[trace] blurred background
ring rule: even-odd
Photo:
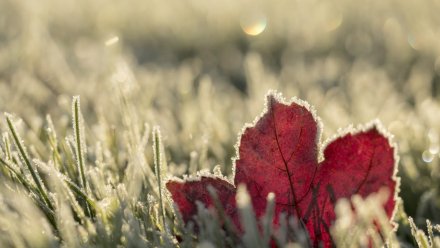
[[[106,139],[105,128],[121,135],[132,126],[143,128],[144,124],[160,125],[170,170],[179,175],[203,168],[212,169],[217,163],[225,174],[230,175],[237,135],[244,123],[252,121],[263,109],[265,92],[269,89],[278,89],[287,98],[296,96],[314,105],[324,124],[322,141],[332,136],[338,128],[364,123],[379,118],[394,136],[400,154],[399,175],[402,181],[401,194],[404,210],[423,226],[427,217],[434,223],[440,223],[440,157],[440,27],[440,0],[403,1],[295,0],[265,1],[160,0],[93,0],[49,0],[31,1],[0,0],[0,111],[14,113],[23,120],[19,124],[20,131],[33,147],[37,156],[46,157],[42,132],[46,127],[46,114],[50,114],[61,135],[71,132],[71,97],[80,94],[91,161],[95,142]],[[6,124],[2,121],[2,131],[6,131]]]

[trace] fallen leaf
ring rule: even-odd
[[[338,199],[351,197],[356,194],[365,197],[382,189],[388,190],[389,196],[384,208],[389,218],[392,219],[396,203],[397,185],[396,173],[397,159],[396,151],[390,140],[390,136],[377,120],[356,130],[350,127],[324,144],[321,151],[320,144],[321,121],[315,114],[313,108],[303,101],[296,99],[286,102],[277,92],[270,92],[267,96],[266,108],[262,115],[251,125],[245,126],[237,148],[237,156],[234,163],[235,171],[233,182],[225,178],[213,176],[201,176],[188,180],[173,179],[167,182],[166,186],[183,217],[186,223],[197,213],[195,201],[199,201],[211,208],[213,203],[207,189],[209,185],[215,189],[227,215],[239,226],[235,200],[236,186],[240,184],[246,185],[257,217],[262,217],[266,207],[266,197],[271,192],[275,193],[276,204],[273,224],[278,225],[280,213],[284,212],[299,219],[307,229],[313,246],[332,247],[330,228],[335,218],[334,207]]]

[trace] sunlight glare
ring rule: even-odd
[[[267,23],[267,19],[265,15],[260,13],[251,13],[253,14],[245,15],[243,16],[240,21],[240,25],[243,31],[248,35],[252,36],[256,36],[260,34],[266,29]]]

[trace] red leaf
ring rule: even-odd
[[[225,211],[228,216],[236,216],[235,199],[235,194],[236,190],[234,186],[225,180],[220,178],[208,177],[202,176],[199,180],[175,181],[169,181],[165,184],[170,193],[171,192],[173,200],[177,204],[180,211],[185,222],[189,221],[197,212],[196,200],[197,201],[204,203],[206,207],[212,207],[214,203],[207,189],[210,185],[215,189],[218,197],[225,206]]]
[[[349,133],[332,141],[324,150],[324,161],[320,163],[318,172],[314,181],[314,186],[317,190],[316,197],[312,197],[308,199],[309,205],[314,207],[315,211],[308,211],[312,214],[307,218],[314,221],[308,221],[307,226],[310,235],[316,246],[318,240],[322,240],[327,247],[332,243],[328,229],[335,218],[334,205],[337,200],[343,198],[350,198],[353,194],[358,194],[366,198],[370,193],[378,192],[381,188],[385,188],[390,192],[389,197],[384,208],[389,218],[391,218],[395,207],[395,199],[396,181],[394,176],[395,166],[395,158],[393,149],[387,137],[380,133],[377,124],[355,133]],[[314,227],[314,222],[320,223],[319,227]]]
[[[266,207],[266,196],[273,191],[276,196],[275,216],[273,222],[277,225],[280,213],[284,212],[291,216],[295,216],[305,224],[315,247],[322,243],[326,247],[332,246],[329,229],[335,219],[334,207],[337,200],[343,198],[349,198],[356,193],[364,197],[385,187],[390,193],[384,208],[391,219],[395,206],[396,180],[395,175],[396,157],[388,136],[380,127],[379,122],[374,122],[365,128],[338,136],[324,150],[323,162],[318,148],[321,126],[320,120],[308,104],[297,99],[286,104],[277,93],[269,93],[266,112],[253,125],[245,128],[238,147],[238,157],[235,162],[235,172],[234,185],[245,184],[250,194],[257,218],[263,215]],[[227,214],[238,224],[235,206],[235,198],[236,187],[223,179],[206,177],[202,177],[197,181],[169,181],[166,185],[185,220],[189,221],[196,212],[195,201],[200,201],[208,207],[212,206],[212,201],[207,191],[207,186],[212,185],[216,190]]]

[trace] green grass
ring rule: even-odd
[[[159,127],[154,127],[150,138],[148,124],[143,127],[145,133],[141,136],[139,130],[132,130],[133,138],[127,132],[119,135],[109,131],[105,140],[99,140],[91,153],[85,152],[84,125],[80,114],[79,97],[73,97],[72,126],[64,141],[59,140],[50,117],[45,118],[47,127],[40,136],[41,142],[47,144],[40,148],[50,152],[41,156],[32,149],[32,157],[27,152],[27,148],[14,123],[17,118],[7,114],[6,121],[9,132],[5,133],[0,160],[2,167],[2,199],[0,223],[6,226],[20,226],[32,220],[32,225],[48,227],[46,231],[30,234],[19,229],[4,228],[0,231],[6,234],[0,241],[6,246],[31,246],[36,239],[41,246],[64,246],[116,247],[120,246],[138,247],[192,247],[196,244],[204,245],[225,246],[266,247],[272,241],[283,247],[294,240],[297,245],[309,246],[307,234],[294,219],[285,219],[277,230],[271,227],[274,203],[273,196],[268,197],[266,215],[260,220],[256,220],[245,188],[238,188],[237,202],[244,233],[241,237],[237,236],[235,228],[225,215],[218,200],[215,205],[221,215],[215,216],[201,205],[195,223],[199,229],[199,233],[195,235],[193,224],[185,225],[169,197],[165,197],[164,178],[171,175],[165,157],[166,149],[163,145]],[[395,219],[400,224],[399,231],[395,233],[384,212],[379,210],[384,198],[379,195],[372,196],[364,201],[359,198],[353,199],[357,218],[352,219],[351,206],[345,202],[341,202],[337,208],[338,218],[332,230],[337,247],[349,247],[354,244],[366,245],[365,233],[371,236],[376,247],[387,241],[390,247],[398,246],[399,242],[410,242],[405,234],[405,230],[410,231],[414,241],[419,247],[434,247],[434,243],[439,241],[435,234],[440,227],[427,220],[428,235],[416,227],[412,218],[406,217],[401,200]],[[116,144],[113,135],[125,139],[127,143]],[[125,166],[116,162],[121,156],[125,156]],[[377,233],[376,224],[377,219],[381,228],[381,233]],[[216,193],[211,190],[212,197],[217,200]],[[260,224],[262,228],[262,237],[258,232]],[[152,149],[148,149],[148,142],[152,142]],[[17,223],[17,215],[24,219]],[[13,137],[14,147],[10,142],[9,137]],[[221,225],[222,219],[226,219],[225,226]],[[118,149],[111,147],[118,144]],[[152,159],[152,166],[147,162]],[[125,102],[127,109],[130,104]],[[13,194],[14,198],[6,197]]]

